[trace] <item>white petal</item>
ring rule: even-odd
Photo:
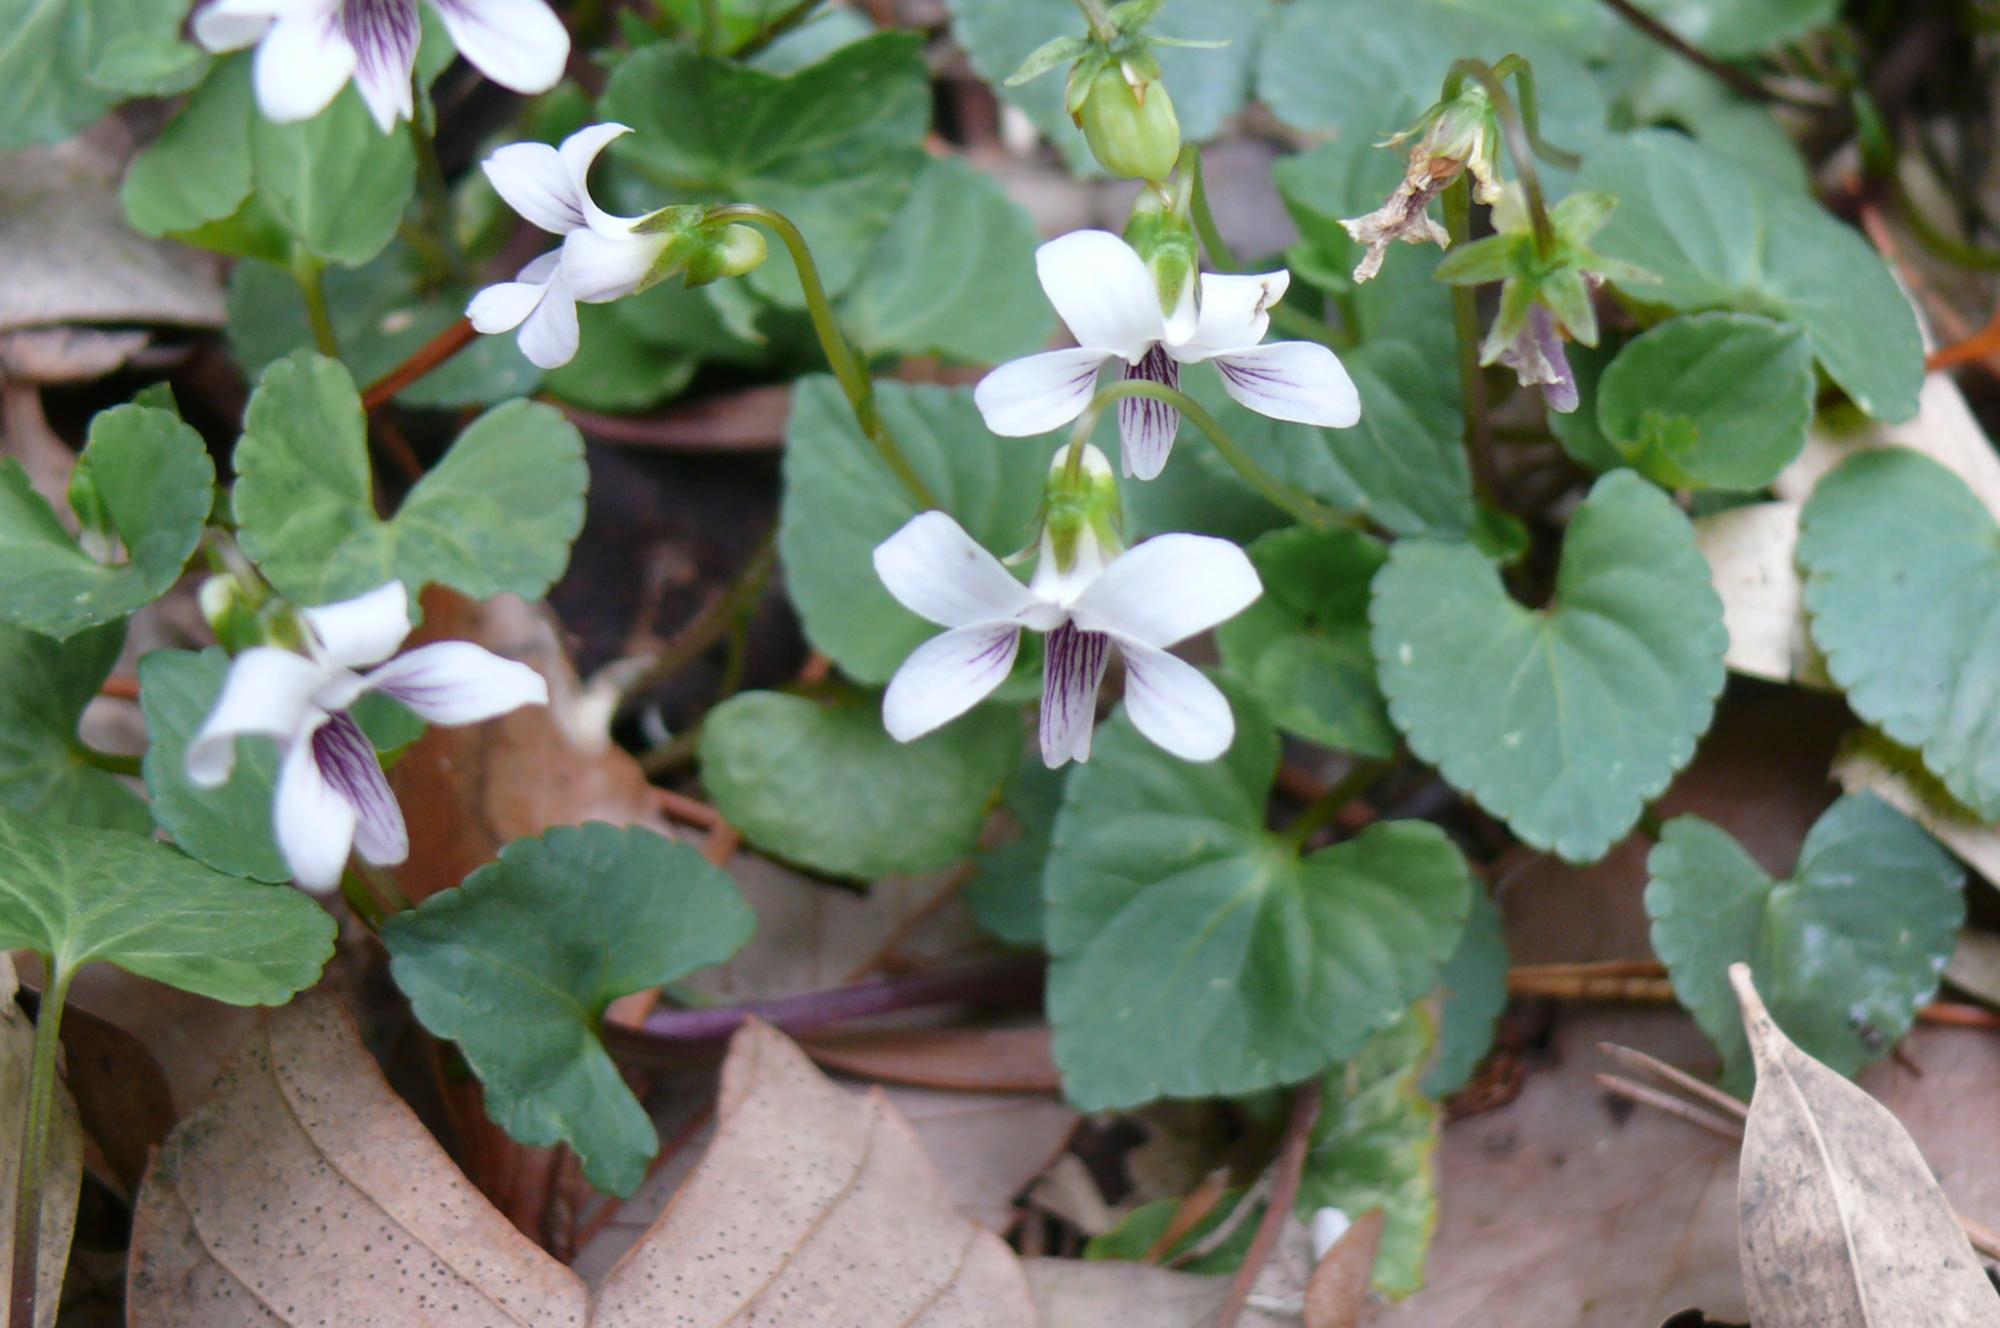
[[[1268,310],[1279,302],[1289,285],[1289,271],[1282,270],[1270,273],[1254,275],[1203,274],[1199,320],[1192,336],[1169,347],[1176,358],[1184,362],[1198,362],[1223,353],[1253,347],[1262,341],[1269,327]]]
[[[354,839],[357,817],[356,808],[323,777],[310,735],[303,735],[289,746],[280,769],[273,808],[274,830],[278,843],[299,885],[314,891],[326,892],[337,886]]]
[[[1181,424],[1180,412],[1167,403],[1144,397],[1126,397],[1118,402],[1118,419],[1121,441],[1121,459],[1124,473],[1144,482],[1154,479],[1164,470]],[[1124,378],[1156,382],[1177,389],[1180,383],[1179,365],[1161,346],[1154,346],[1137,366],[1126,366]]]
[[[571,230],[564,240],[563,270],[575,300],[588,303],[606,303],[633,292],[647,276],[671,237],[665,234],[637,235],[627,231],[610,237],[596,229]]]
[[[1048,635],[1039,728],[1040,746],[1046,766],[1054,770],[1072,760],[1087,761],[1091,749],[1097,697],[1109,660],[1110,638],[1099,632],[1081,630],[1074,622],[1065,622]]]
[[[1345,428],[1354,425],[1360,417],[1360,401],[1354,383],[1332,350],[1313,342],[1279,342],[1218,355],[1214,361],[1229,395],[1250,409],[1274,419],[1324,427]]]
[[[1019,623],[1034,615],[1041,603],[993,555],[977,543],[952,517],[940,511],[929,511],[914,517],[874,550],[873,563],[878,576],[891,595],[906,608],[946,628]]]
[[[636,219],[611,216],[596,204],[589,191],[588,175],[595,158],[614,140],[633,131],[627,126],[612,121],[587,126],[568,136],[562,143],[559,153],[574,192],[581,201],[583,212],[593,227],[616,234]]]
[[[1241,548],[1228,540],[1176,532],[1146,540],[1117,557],[1072,606],[1072,616],[1087,630],[1104,631],[1155,647],[1167,647],[1234,616],[1260,596],[1262,587],[1254,567]]]
[[[311,745],[316,771],[328,788],[352,808],[355,818],[352,833],[353,844],[364,859],[379,866],[403,862],[409,852],[406,821],[383,772],[374,747],[359,726],[348,714],[336,714],[312,734]]]
[[[517,274],[515,281],[492,284],[478,292],[467,306],[466,315],[476,331],[485,334],[505,333],[521,325],[535,310],[547,293],[552,278],[559,268],[561,250],[553,250],[533,260]]]
[[[309,13],[281,17],[260,40],[254,59],[253,80],[260,109],[268,119],[282,123],[308,119],[324,111],[355,72],[357,57],[334,16]]]
[[[452,726],[474,723],[532,704],[547,705],[548,690],[545,678],[527,665],[498,656],[471,642],[445,641],[417,648],[373,670],[365,676],[366,689],[392,696],[431,723]]]
[[[1129,639],[1117,640],[1126,662],[1125,706],[1139,732],[1172,755],[1188,761],[1209,761],[1225,753],[1234,739],[1234,720],[1225,697],[1198,669],[1168,653]]]
[[[518,93],[531,94],[544,92],[561,80],[571,48],[567,30],[542,0],[432,0],[459,52],[491,80]]]
[[[559,368],[574,358],[580,346],[580,329],[575,300],[571,292],[566,275],[558,268],[550,277],[543,297],[522,325],[518,341],[522,353],[538,367],[547,370]]]
[[[301,655],[274,647],[253,647],[233,660],[217,702],[185,753],[185,767],[190,780],[202,788],[216,788],[226,782],[233,768],[235,738],[240,735],[259,734],[289,741],[304,729],[313,715],[310,698],[327,676],[322,665]]]
[[[1128,362],[1136,362],[1149,346],[1165,337],[1165,320],[1155,282],[1141,257],[1117,235],[1097,229],[1069,233],[1038,248],[1036,256],[1038,275],[1046,295],[1079,345],[1119,355]]]
[[[302,610],[300,614],[317,638],[324,661],[343,669],[360,668],[380,662],[394,653],[411,631],[407,591],[401,581],[393,581],[350,600]]]
[[[277,18],[300,13],[329,13],[333,7],[329,0],[212,0],[195,10],[190,25],[193,38],[206,50],[217,53],[235,50],[251,45],[261,38]]]
[[[413,117],[413,71],[422,31],[414,0],[342,0],[341,25],[356,55],[355,84],[380,129],[386,134],[399,122]]]
[[[883,718],[886,731],[899,742],[909,742],[930,732],[971,709],[1007,680],[1017,653],[1022,628],[1012,624],[983,624],[951,630],[919,647],[904,662],[890,682],[883,701]]]
[[[499,148],[481,163],[482,169],[498,195],[517,213],[537,227],[560,236],[589,225],[583,201],[556,148],[540,142],[520,142]]]
[[[1112,356],[1110,351],[1080,348],[1041,353],[1003,364],[982,378],[975,388],[974,399],[989,431],[1004,437],[1024,437],[1044,433],[1075,420],[1084,410],[1096,392],[1099,367]]]

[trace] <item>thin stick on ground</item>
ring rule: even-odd
[[[1735,1097],[1643,1052],[1616,1044],[1606,1042],[1598,1044],[1600,1051],[1626,1068],[1637,1071],[1712,1105],[1731,1118],[1740,1121],[1747,1116],[1747,1106]]]
[[[1727,1139],[1740,1140],[1742,1136],[1741,1119],[1724,1116],[1661,1091],[1616,1075],[1597,1073],[1592,1076],[1594,1082],[1609,1092],[1631,1101],[1643,1104]]]
[[[1197,1187],[1181,1201],[1160,1234],[1141,1258],[1142,1263],[1157,1264],[1210,1215],[1227,1193],[1229,1176],[1227,1168],[1217,1168],[1209,1173]]]
[[[1271,1255],[1295,1203],[1311,1139],[1311,1131],[1319,1113],[1321,1090],[1317,1080],[1302,1085],[1295,1093],[1291,1114],[1274,1167],[1270,1201],[1243,1263],[1239,1269],[1216,1320],[1217,1328],[1236,1328],[1257,1277]]]

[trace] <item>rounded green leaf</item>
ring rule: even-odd
[[[1989,821],[2000,817],[2000,567],[2000,532],[1992,515],[1959,477],[1914,450],[1890,449],[1854,454],[1817,486],[1804,511],[1797,557],[1806,574],[1805,601],[1814,641],[1856,712],[1900,743],[1921,750],[1925,762],[1957,799]]]
[[[415,156],[408,132],[382,133],[373,122],[356,88],[350,85],[321,114],[302,121],[281,124],[260,114],[252,121],[251,137],[256,193],[267,212],[308,253],[324,261],[355,267],[377,256],[393,238],[415,187]]]
[[[872,551],[920,510],[865,438],[834,379],[815,375],[796,382],[787,436],[779,546],[789,589],[809,641],[850,677],[867,684],[885,684],[910,652],[941,630],[896,604],[875,576]],[[994,440],[987,432],[969,390],[884,383],[877,384],[877,401],[889,428],[932,493],[974,538],[1001,557],[1029,543],[1055,438]]]
[[[1398,542],[1374,584],[1373,645],[1390,713],[1417,753],[1532,845],[1577,863],[1595,860],[1631,828],[1645,805],[1691,757],[1725,681],[1726,630],[1707,564],[1696,549],[1690,524],[1662,493],[1627,470],[1601,477],[1570,522],[1551,606],[1533,611],[1511,599],[1492,563],[1471,547],[1418,539]]]
[[[1216,631],[1224,663],[1249,684],[1280,727],[1307,739],[1376,759],[1388,758],[1400,744],[1376,681],[1368,624],[1369,584],[1387,557],[1379,542],[1352,530],[1294,528],[1263,535],[1247,550],[1265,588],[1261,598]]]
[[[756,920],[729,877],[691,848],[644,829],[596,824],[552,829],[541,837],[515,841],[463,883],[389,919],[382,930],[394,979],[429,1032],[455,1042],[484,1086],[486,1110],[514,1139],[531,1146],[570,1145],[593,1186],[626,1197],[638,1188],[659,1142],[651,1122],[601,1043],[604,1009],[619,996],[671,982],[728,958],[749,938]]]
[[[1927,833],[1871,794],[1844,796],[1825,812],[1805,839],[1791,877],[1775,882],[1727,833],[1696,816],[1670,820],[1648,861],[1651,878],[1645,897],[1655,951],[1666,964],[1677,995],[1723,1054],[1728,1078],[1747,1087],[1753,1065],[1726,971],[1733,962],[1750,964],[1762,997],[1781,1027],[1807,1054],[1850,1075],[1882,1056],[1910,1029],[1917,1009],[1932,998],[1964,915],[1961,868]]]
[[[700,753],[703,781],[724,817],[760,850],[818,872],[865,881],[941,869],[973,855],[989,808],[1021,749],[1019,716],[1004,707],[984,707],[913,743],[898,743],[883,729],[878,699],[834,706],[769,691],[737,695],[712,711],[703,722]]]
[[[153,818],[184,852],[225,873],[274,883],[288,881],[293,874],[274,838],[272,805],[279,761],[275,743],[239,741],[232,777],[222,788],[199,788],[187,778],[185,751],[218,699],[229,668],[229,658],[217,647],[201,652],[155,650],[139,661],[140,697],[150,739],[143,766]]]
[[[360,400],[345,367],[310,352],[298,352],[271,366],[251,398],[235,459],[238,481],[232,498],[242,546],[281,592],[303,605],[331,603],[400,578],[412,592],[437,581],[480,600],[506,591],[536,599],[561,575],[583,516],[583,495],[588,480],[580,434],[551,406],[516,400],[489,410],[462,433],[443,459],[412,489],[391,521],[376,518]]]
[[[0,804],[45,820],[146,833],[151,823],[144,804],[117,776],[85,763],[78,731],[81,716],[116,663],[125,638],[124,623],[112,623],[80,632],[60,642],[26,629],[0,625]]]
[[[251,83],[251,56],[245,54],[220,61],[156,140],[133,161],[120,190],[128,222],[141,233],[157,236],[187,231],[231,217],[253,190],[253,173],[250,133],[256,114]]]
[[[1596,411],[1601,430],[1637,470],[1666,487],[1752,490],[1764,487],[1804,449],[1817,388],[1811,349],[1797,327],[1752,315],[1716,312],[1671,319],[1629,341],[1604,370],[1597,384]]]
[[[1473,903],[1457,946],[1440,974],[1438,1002],[1441,1006],[1436,1056],[1421,1085],[1425,1094],[1440,1100],[1467,1085],[1492,1045],[1498,1021],[1508,1002],[1507,976],[1511,961],[1500,912],[1484,889],[1474,891]]]
[[[16,462],[0,463],[0,618],[60,639],[94,625],[120,619],[166,593],[199,543],[214,496],[214,468],[201,437],[170,410],[128,404],[103,411],[93,419],[82,461],[88,466],[125,551],[119,561],[101,563],[80,548]]]
[[[172,848],[139,835],[46,822],[0,807],[0,948],[23,947],[53,958],[58,969],[73,972],[87,963],[104,962],[183,990],[237,1005],[276,1005],[315,981],[332,952],[336,928],[332,918],[310,898],[295,891],[256,884],[215,872]]]
[[[1239,727],[1235,745],[1218,763],[1182,763],[1146,743],[1122,714],[1101,733],[1090,762],[1071,775],[1044,880],[1051,967],[1047,994],[1057,1060],[1069,1099],[1085,1110],[1127,1107],[1158,1098],[1240,1094],[1298,1081],[1354,1054],[1432,986],[1462,927],[1472,892],[1465,862],[1440,829],[1424,822],[1388,822],[1306,858],[1263,828],[1265,800],[1279,755],[1276,737],[1253,703],[1232,696]]]

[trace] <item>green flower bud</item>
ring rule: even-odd
[[[233,574],[223,573],[206,579],[198,593],[199,605],[218,642],[232,655],[268,642],[270,635],[259,611],[256,599]]]
[[[1158,181],[1169,176],[1178,160],[1181,148],[1180,126],[1171,100],[1162,81],[1137,75],[1129,63],[1115,63],[1104,68],[1094,77],[1078,115],[1078,122],[1097,161],[1113,175]]]
[[[725,277],[741,276],[761,265],[767,257],[767,245],[760,231],[750,226],[732,223],[702,235],[704,243],[687,257],[685,282],[690,287],[701,286]]]
[[[1199,269],[1198,242],[1184,207],[1176,207],[1175,202],[1148,190],[1141,193],[1124,231],[1124,239],[1142,257],[1155,281],[1163,313],[1170,325],[1186,322],[1185,333],[1191,335],[1197,312],[1196,300]]]
[[[1122,510],[1115,474],[1101,450],[1085,444],[1078,464],[1072,466],[1070,448],[1060,449],[1053,458],[1045,486],[1043,506],[1043,545],[1051,571],[1062,576],[1076,572],[1083,563],[1088,574],[1123,550],[1119,527]]]

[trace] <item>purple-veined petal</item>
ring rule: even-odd
[[[382,769],[373,745],[351,716],[339,712],[314,731],[311,740],[314,762],[323,781],[355,810],[353,846],[365,860],[376,865],[392,865],[404,861],[408,853],[408,835],[404,816]]]
[[[557,149],[540,142],[520,142],[500,147],[481,162],[482,170],[497,193],[519,215],[537,227],[560,236],[589,225],[584,202]]]
[[[1107,632],[1157,648],[1167,647],[1231,618],[1259,597],[1263,588],[1254,567],[1241,548],[1227,540],[1177,532],[1148,539],[1117,557],[1071,606],[1072,617],[1087,630]]]
[[[328,675],[322,665],[297,653],[273,647],[251,647],[233,660],[215,706],[185,752],[185,766],[189,779],[199,787],[214,788],[226,783],[234,766],[236,737],[255,733],[287,742],[300,734],[315,715],[310,699]]]
[[[576,306],[565,272],[558,265],[550,275],[542,298],[521,325],[518,343],[524,355],[538,367],[547,370],[559,368],[574,358],[580,346],[580,329]]]
[[[606,303],[632,293],[645,279],[671,238],[666,233],[642,235],[628,231],[611,237],[598,230],[588,228],[571,231],[564,240],[562,267],[574,300],[586,303]]]
[[[1085,347],[1040,353],[1000,365],[977,383],[973,397],[989,431],[1004,437],[1025,437],[1047,432],[1078,418],[1095,394],[1099,367],[1113,355],[1110,351]]]
[[[218,53],[241,49],[257,42],[278,18],[299,15],[327,15],[335,8],[338,0],[212,0],[196,9],[189,25],[195,41],[208,51]]]
[[[416,52],[421,39],[421,26],[414,0],[343,0],[339,16],[343,31],[355,54],[354,80],[375,121],[385,134],[399,121],[413,116],[413,75]]]
[[[1152,344],[1165,338],[1165,322],[1157,287],[1141,256],[1119,237],[1101,229],[1072,232],[1042,245],[1036,252],[1038,276],[1048,298],[1079,345],[1115,353],[1129,362],[1136,362]]]
[[[1198,323],[1191,337],[1169,344],[1176,359],[1190,363],[1258,345],[1268,330],[1270,309],[1282,298],[1289,285],[1289,271],[1253,275],[1204,274],[1201,279],[1201,303]]]
[[[534,94],[549,90],[563,75],[570,49],[568,32],[542,0],[431,0],[460,54],[491,80],[517,93]]]
[[[1314,342],[1280,342],[1217,355],[1214,360],[1229,396],[1251,409],[1270,418],[1322,427],[1345,428],[1359,421],[1360,403],[1356,387],[1333,351]]]
[[[298,884],[321,894],[337,886],[354,840],[358,813],[354,805],[325,778],[315,752],[313,737],[331,721],[330,715],[313,733],[302,734],[288,746],[279,771],[273,807],[273,828],[279,845]]]
[[[915,516],[874,550],[873,563],[878,576],[891,595],[906,608],[932,622],[948,628],[1031,622],[1041,605],[1032,592],[946,513],[933,510]]]
[[[548,292],[550,281],[559,270],[561,253],[559,249],[543,254],[521,269],[514,281],[489,285],[477,293],[467,307],[466,315],[476,331],[485,334],[503,333],[517,328],[532,314]]]
[[[899,742],[910,742],[964,714],[1004,683],[1013,667],[1022,629],[1014,624],[983,624],[951,630],[919,647],[903,663],[892,678],[883,699],[883,722],[888,733]]]
[[[1108,664],[1111,639],[1099,632],[1081,630],[1074,622],[1066,621],[1048,634],[1039,730],[1040,745],[1045,764],[1053,770],[1071,761],[1086,761],[1090,753],[1098,692]]]
[[[393,697],[432,724],[451,726],[468,724],[501,715],[530,704],[548,704],[548,690],[545,678],[526,664],[503,658],[471,642],[449,641],[421,646],[371,671],[364,679],[366,689]]]
[[[1163,402],[1143,397],[1126,397],[1118,402],[1122,472],[1144,482],[1156,478],[1164,469],[1180,427],[1181,415],[1175,408]],[[1137,365],[1125,366],[1123,376],[1125,380],[1137,379],[1158,383],[1178,390],[1180,379],[1179,365],[1160,344],[1151,347]]]
[[[1225,697],[1197,668],[1167,653],[1134,640],[1117,640],[1126,665],[1125,706],[1138,732],[1172,755],[1187,761],[1209,761],[1225,753],[1233,740],[1235,722]]]
[[[358,55],[344,34],[338,13],[309,11],[284,15],[260,39],[253,62],[253,81],[260,110],[271,121],[282,123],[306,120],[325,110],[356,71]]]
[[[353,669],[376,664],[393,654],[409,634],[411,626],[407,591],[400,581],[392,581],[369,592],[347,600],[299,611],[317,641],[323,661],[340,668]]]

